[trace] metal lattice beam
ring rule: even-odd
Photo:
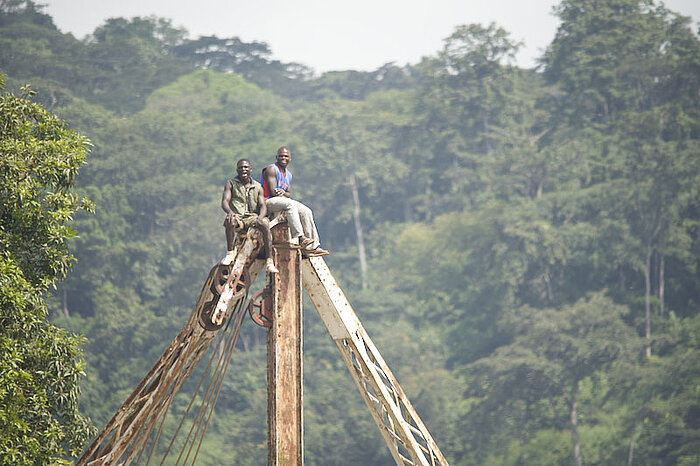
[[[322,257],[313,257],[302,261],[302,278],[304,286],[340,352],[342,357],[384,438],[397,465],[449,466],[438,447],[360,322],[344,294],[332,276]]]
[[[151,369],[77,462],[76,466],[110,465],[117,464],[128,465],[135,460],[147,443],[154,428],[166,413],[173,399],[204,354],[238,301],[243,298],[246,289],[255,278],[262,267],[262,261],[254,261],[261,246],[260,235],[254,231],[241,241],[235,260],[231,267],[217,265],[212,268],[187,323]],[[246,277],[247,283],[240,278]]]

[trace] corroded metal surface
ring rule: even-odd
[[[303,466],[303,412],[302,321],[300,251],[297,247],[289,244],[286,224],[273,228],[274,248],[279,273],[275,274],[272,292],[272,316],[268,333],[268,465],[273,466],[285,465],[294,466]]]
[[[273,310],[272,290],[268,287],[267,287],[257,292],[252,296],[248,307],[248,311],[252,319],[257,325],[268,328],[272,326]]]
[[[304,286],[338,348],[342,357],[384,438],[397,465],[447,466],[448,464],[435,442],[361,324],[344,294],[333,278],[324,260],[320,256],[302,260],[302,273]]]
[[[322,258],[303,259],[297,246],[290,244],[287,226],[282,223],[272,229],[276,263],[281,273],[274,275],[273,285],[267,292],[271,294],[265,312],[264,297],[261,302],[260,321],[268,327],[268,465],[303,465],[303,389],[301,284],[305,287],[337,347],[384,438],[397,465],[448,466],[446,460],[366,332]],[[239,301],[262,267],[263,260],[254,261],[262,245],[260,233],[252,228],[247,237],[240,238],[236,246],[237,255],[230,266],[214,266],[210,272],[190,319],[153,367],[79,460],[77,466],[94,465],[130,464],[147,443],[151,432],[167,410],[175,396]]]
[[[251,229],[251,233],[239,242],[235,262],[229,266],[216,265],[211,270],[187,323],[151,369],[78,461],[77,466],[122,464],[127,465],[133,462],[146,444],[155,426],[165,414],[175,396],[214,339],[225,320],[229,318],[235,305],[244,295],[239,286],[248,286],[262,268],[262,261],[253,262],[262,244],[259,233]],[[223,276],[229,277],[222,283]],[[228,267],[225,272],[221,267]]]
[[[211,320],[214,325],[222,325],[225,319],[230,312],[231,308],[230,303],[235,302],[244,296],[246,288],[250,285],[250,280],[246,276],[248,267],[254,261],[256,256],[262,247],[262,234],[258,229],[250,228],[244,242],[237,249],[237,253],[228,275],[228,279],[224,285],[212,314]],[[241,283],[245,284],[241,288]],[[248,284],[244,282],[248,280]]]

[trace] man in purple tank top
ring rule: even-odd
[[[291,151],[284,145],[277,150],[276,163],[266,166],[262,171],[261,182],[268,212],[274,213],[284,211],[286,216],[292,238],[298,239],[300,245],[307,256],[323,256],[330,253],[320,247],[318,232],[314,222],[312,210],[298,201],[291,199],[290,190],[292,175],[287,167],[291,160]]]

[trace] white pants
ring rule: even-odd
[[[268,212],[273,213],[284,211],[290,230],[291,237],[296,238],[302,235],[314,241],[310,248],[313,249],[319,246],[319,236],[314,222],[312,210],[298,201],[282,196],[276,196],[266,200],[266,204]]]

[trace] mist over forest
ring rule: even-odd
[[[563,0],[556,8],[559,29],[534,70],[513,65],[519,43],[497,23],[455,26],[439,51],[410,66],[387,64],[371,72],[347,70],[317,74],[306,65],[275,60],[267,43],[214,36],[193,37],[164,17],[111,18],[82,40],[60,31],[39,4],[26,0],[0,0],[0,69],[5,86],[0,107],[0,361],[0,464],[43,464],[28,453],[73,461],[97,429],[102,429],[186,322],[210,268],[226,253],[220,195],[239,158],[249,158],[256,176],[283,144],[291,148],[292,195],[313,209],[330,269],[450,465],[696,465],[700,463],[700,49],[697,24],[651,0]],[[304,299],[304,456],[307,465],[394,465],[394,461],[311,301]],[[198,458],[201,465],[267,465],[266,331],[247,319]],[[74,238],[42,244],[36,237],[71,237],[63,226],[50,234],[35,224],[44,204],[25,204],[14,189],[42,173],[29,145],[7,142],[21,130],[5,101],[27,113],[32,101],[67,123],[74,134],[47,116],[33,116],[42,140],[67,140],[87,157],[53,161],[45,186],[71,187],[77,197],[53,202],[53,221],[78,233]],[[16,319],[29,308],[37,323],[46,315],[66,348],[42,361],[73,361],[55,377],[70,373],[71,397],[48,398],[55,426],[41,430],[18,415],[30,398],[17,388],[40,384],[21,374],[39,359],[17,356],[35,337]],[[162,435],[174,431],[204,369],[198,368],[175,400]],[[41,153],[48,157],[65,149],[67,143]]]

